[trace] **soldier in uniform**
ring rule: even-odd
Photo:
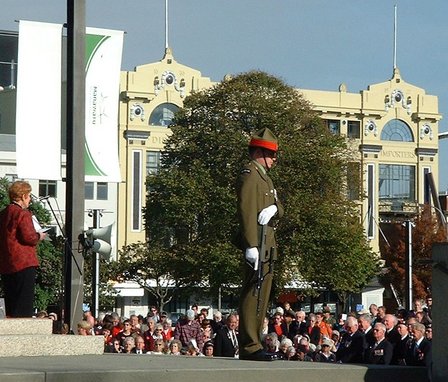
[[[283,208],[277,197],[276,191],[267,172],[273,167],[276,161],[278,146],[277,139],[267,127],[256,133],[251,139],[249,145],[249,153],[251,160],[241,171],[237,187],[238,201],[238,209],[240,224],[240,245],[245,257],[244,276],[239,309],[240,359],[253,360],[273,360],[277,358],[275,354],[271,354],[264,352],[260,336],[271,290],[273,269],[268,264],[276,258],[276,245],[274,235],[273,218],[283,216]],[[262,261],[262,272],[265,276],[259,292],[255,292],[257,280],[257,272],[260,256]],[[261,232],[263,225],[267,225],[264,253],[260,253]]]

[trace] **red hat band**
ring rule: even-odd
[[[253,138],[252,138],[249,144],[249,146],[258,147],[264,148],[273,151],[278,151],[278,144],[270,141]]]

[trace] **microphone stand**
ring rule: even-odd
[[[67,248],[81,276],[83,273],[79,264],[76,258],[73,253],[73,249],[68,241],[64,230],[59,220],[56,215],[56,213],[50,201],[50,196],[41,198],[39,198],[33,195],[36,200],[41,202],[46,201],[48,205],[52,215],[61,233],[63,239],[64,245],[64,250]],[[64,277],[67,273],[66,265],[67,267],[67,262],[64,262],[64,271],[62,277],[61,283],[62,283],[61,289],[63,292],[65,283],[64,282]],[[62,301],[60,301],[61,317],[62,322],[64,322],[64,311],[63,307],[64,305]],[[61,294],[62,297],[65,294]]]

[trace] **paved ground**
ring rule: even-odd
[[[218,382],[252,382],[281,381],[288,382],[297,381],[304,382],[308,381],[319,382],[323,381],[340,382],[381,382],[385,381],[402,382],[426,382],[426,370],[422,368],[404,367],[369,367],[361,365],[336,365],[317,363],[284,361],[268,362],[240,361],[235,359],[176,356],[136,355],[106,354],[102,355],[27,357],[8,357],[0,358],[0,382],[7,382],[137,382],[196,382],[200,380]]]

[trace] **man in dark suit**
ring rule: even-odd
[[[297,334],[303,335],[308,332],[307,331],[306,313],[303,311],[297,311],[295,314],[296,321],[297,325]]]
[[[355,317],[349,316],[346,321],[345,326],[346,331],[343,336],[339,347],[336,354],[337,361],[343,363],[362,363],[365,349],[365,338],[363,334],[358,329],[358,322]]]
[[[385,339],[385,335],[386,329],[385,325],[381,323],[376,323],[373,329],[373,335],[375,340],[374,344],[370,345],[365,354],[365,362],[369,364],[376,364],[389,365],[392,359],[394,350],[391,343]]]
[[[401,336],[398,331],[396,327],[397,323],[398,325],[398,320],[396,316],[391,314],[386,314],[383,320],[383,322],[386,327],[386,332],[385,336],[388,341],[395,347],[400,341],[401,340]]]
[[[358,317],[359,329],[364,335],[365,337],[367,349],[375,343],[375,339],[372,326],[371,327],[372,319],[370,315],[370,314],[365,313],[367,314],[362,314]]]
[[[404,365],[404,361],[407,350],[410,344],[411,338],[408,329],[407,325],[402,322],[397,324],[397,329],[401,337],[400,342],[395,346],[394,351],[394,355],[391,363],[393,364]]]
[[[299,326],[299,325],[295,320],[295,313],[291,310],[285,310],[284,317],[283,315],[284,321],[282,325],[283,327],[283,334],[292,341],[293,341],[294,337],[298,334]]]
[[[143,337],[139,335],[138,334],[135,338],[135,346],[132,350],[131,352],[137,354],[146,354],[147,352],[145,348],[145,341]]]
[[[236,314],[229,314],[226,321],[226,326],[217,331],[214,341],[214,350],[213,355],[216,357],[235,357],[236,354],[238,354],[238,340],[237,336],[236,331],[238,324],[238,320]]]
[[[213,320],[210,321],[211,326],[214,334],[215,333],[216,333],[225,326],[225,321],[222,316],[222,313],[219,311],[214,311],[213,314]]]
[[[432,361],[432,342],[425,338],[425,326],[420,323],[414,323],[411,330],[414,338],[411,343],[411,346],[408,347],[405,358],[406,365],[415,366],[427,366],[429,371]]]

